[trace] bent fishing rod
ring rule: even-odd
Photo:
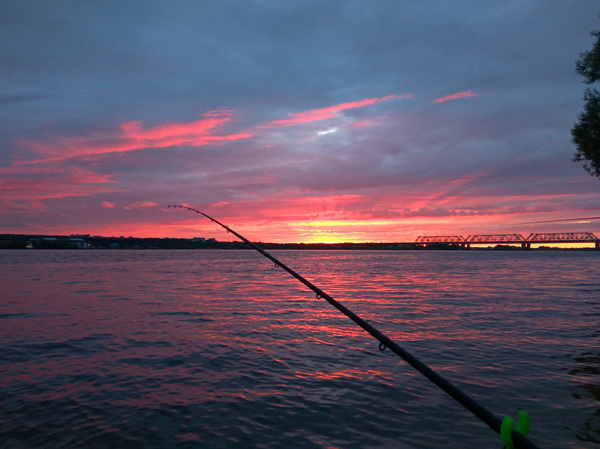
[[[341,312],[379,341],[379,349],[382,351],[388,348],[481,420],[497,433],[501,435],[508,449],[512,449],[511,446],[521,449],[540,449],[526,437],[529,425],[527,415],[519,411],[519,425],[516,431],[513,427],[515,421],[511,418],[506,417],[502,420],[495,415],[425,364],[349,309],[263,249],[229,227],[208,215],[196,209],[182,205],[168,205],[168,208],[179,208],[194,212],[207,218],[238,238],[251,248],[255,250],[274,263],[276,267],[280,267],[306,286],[315,293],[317,299],[323,299]]]

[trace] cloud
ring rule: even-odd
[[[14,210],[48,210],[47,201],[70,199],[77,197],[85,198],[99,194],[114,193],[121,191],[110,186],[99,183],[100,179],[94,175],[89,177],[96,180],[91,182],[86,178],[79,178],[76,173],[65,173],[61,176],[53,175],[48,177],[26,176],[20,176],[16,178],[8,178],[0,179],[0,189],[3,193],[0,203],[0,208],[5,211]]]
[[[472,97],[476,97],[480,96],[472,91],[473,90],[470,90],[466,91],[460,92],[453,94],[447,95],[443,97],[438,98],[432,101],[432,103],[437,104],[449,101],[466,98]]]
[[[44,94],[24,94],[20,95],[4,95],[0,96],[0,105],[7,105],[13,103],[17,103],[26,102],[49,98],[57,97],[60,95]]]
[[[137,201],[125,207],[126,210],[135,209],[140,209],[152,207],[158,207],[158,204],[154,202],[142,201]]]
[[[315,109],[298,113],[290,113],[287,119],[277,120],[271,122],[261,127],[285,127],[290,126],[328,119],[338,116],[341,111],[369,106],[385,101],[404,98],[411,98],[410,94],[405,95],[391,95],[381,98],[373,98],[350,102],[340,104],[319,109]]]
[[[34,101],[38,100],[51,99],[67,99],[75,97],[83,97],[95,95],[105,94],[107,92],[82,92],[78,93],[72,93],[50,94],[22,94],[4,95],[0,95],[0,106],[4,105],[8,105],[12,103],[22,103]]]
[[[17,200],[26,200],[32,198],[37,199],[62,198],[74,196],[86,196],[93,193],[113,191],[113,176],[99,174],[87,169],[75,167],[45,167],[41,166],[29,167],[25,170],[18,166],[9,168],[0,167],[0,189],[3,193],[4,199]]]
[[[221,134],[217,132],[220,127],[231,120],[233,113],[227,110],[205,112],[201,119],[191,122],[170,123],[145,128],[140,121],[132,121],[121,124],[118,129],[105,130],[78,137],[57,137],[55,142],[47,143],[43,141],[23,140],[19,141],[25,147],[42,155],[44,159],[58,160],[111,153],[118,153],[153,148],[166,148],[170,147],[219,145],[220,143],[253,137],[249,132],[240,132],[232,134]]]
[[[410,97],[412,95],[390,95],[380,98],[371,98],[344,103],[304,112],[287,114],[291,118],[271,121],[265,125],[259,124],[249,128],[228,133],[217,132],[226,124],[231,124],[234,117],[234,111],[227,109],[214,110],[203,113],[200,119],[190,122],[174,122],[145,127],[140,119],[122,123],[118,127],[91,131],[86,134],[84,129],[81,136],[56,136],[38,140],[22,139],[18,141],[20,145],[40,155],[42,159],[35,159],[23,162],[25,164],[37,164],[49,161],[57,161],[116,153],[124,153],[132,151],[178,147],[216,146],[221,144],[255,137],[259,129],[286,127],[323,120],[337,116],[343,111],[351,109],[362,108],[386,101]],[[319,133],[318,136],[334,133],[339,128],[333,127]],[[369,119],[362,119],[356,129],[367,124]]]
[[[173,123],[144,129],[140,121],[126,122],[119,127],[124,131],[123,140],[129,142],[128,147],[132,149],[139,148],[162,148],[176,146],[195,146],[214,145],[223,142],[253,137],[251,133],[245,132],[227,135],[217,135],[212,132],[220,126],[231,120],[233,114],[230,110],[204,112],[202,119],[188,123]]]

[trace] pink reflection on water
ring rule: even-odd
[[[347,379],[362,380],[367,381],[375,379],[388,378],[386,379],[391,380],[391,374],[380,371],[371,369],[367,370],[356,368],[348,368],[350,369],[345,369],[328,372],[320,371],[310,372],[296,371],[295,374],[300,378],[307,378],[312,377],[327,380],[347,378]]]
[[[18,396],[21,402],[68,401],[64,408],[85,412],[86,407],[118,406],[128,420],[142,408],[185,417],[191,407],[223,411],[241,405],[249,414],[264,406],[271,418],[286,409],[307,410],[307,405],[334,402],[340,389],[360,391],[374,384],[397,385],[401,375],[403,390],[417,375],[388,351],[379,354],[377,342],[343,315],[282,272],[241,252],[208,253],[130,252],[92,253],[44,253],[44,259],[33,264],[7,265],[0,335],[9,368],[0,367],[0,386]],[[292,266],[437,371],[492,399],[492,388],[500,392],[526,385],[517,394],[546,398],[558,383],[543,379],[551,388],[535,390],[549,363],[568,364],[563,346],[574,355],[595,350],[597,338],[575,339],[585,326],[596,329],[598,324],[576,310],[586,310],[580,298],[597,296],[597,257],[590,269],[580,265],[561,274],[579,259],[566,255],[543,259],[545,270],[538,269],[536,255],[502,255],[436,254],[348,254],[284,253]],[[411,397],[428,401],[419,384],[411,390]],[[194,441],[194,430],[178,432],[179,439]],[[595,361],[574,359],[587,369]],[[534,383],[528,379],[532,371],[537,377]]]

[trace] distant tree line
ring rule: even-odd
[[[75,249],[80,248],[113,249],[249,249],[245,243],[236,241],[228,242],[217,241],[213,239],[160,238],[112,237],[89,236],[75,239],[67,236],[16,235],[6,234],[0,236],[0,249],[23,249],[27,248],[40,249]],[[382,250],[403,249],[421,249],[421,246],[411,244],[387,243],[263,243],[258,244],[265,249],[312,249],[316,250],[337,249],[361,249],[365,250],[372,249]]]
[[[112,237],[94,237],[74,238],[66,236],[45,236],[37,235],[5,234],[0,236],[0,249],[79,249],[83,248],[102,249],[160,249],[181,250],[208,249],[249,249],[245,243],[236,241],[228,242],[217,241],[212,239],[158,238]],[[464,250],[459,244],[443,243],[418,244],[409,242],[401,243],[378,243],[374,242],[360,243],[269,243],[257,242],[259,246],[266,250]],[[496,245],[495,247],[479,248],[470,248],[474,250],[524,250],[520,247],[508,245]],[[540,247],[539,250],[552,249],[549,247]]]
[[[27,248],[38,249],[74,249],[87,248],[110,249],[195,249],[228,248],[246,248],[245,244],[238,242],[219,242],[213,239],[206,240],[202,239],[157,238],[113,237],[92,236],[75,238],[67,236],[54,235],[50,236],[42,235],[5,234],[0,236],[0,249],[23,249]]]

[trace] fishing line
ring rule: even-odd
[[[592,220],[596,220],[600,219],[600,215],[595,217],[584,217],[578,218],[558,219],[550,220],[538,221],[524,222],[520,223],[516,223],[516,225],[527,224],[536,224],[547,223],[564,222],[577,221]]]
[[[367,322],[322,290],[267,252],[227,226],[199,210],[184,205],[169,205],[168,208],[179,208],[188,210],[204,216],[241,240],[250,247],[255,250],[274,263],[276,267],[280,267],[306,286],[316,294],[317,299],[324,299],[333,306],[353,321],[380,342],[379,349],[383,351],[388,348],[418,371],[486,424],[497,433],[501,434],[503,421],[440,375],[430,368]],[[515,447],[527,449],[540,449],[517,430],[512,430],[511,436]]]

